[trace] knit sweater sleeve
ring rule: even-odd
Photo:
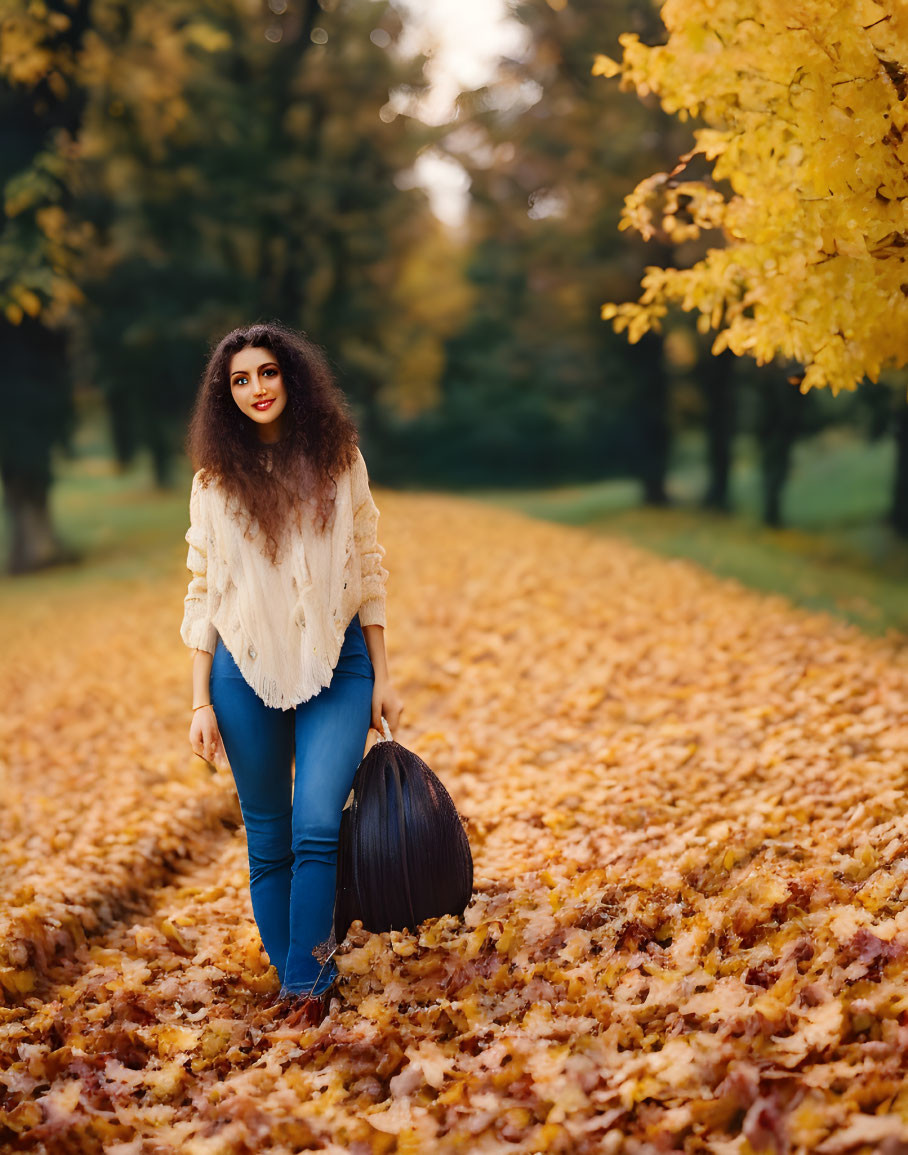
[[[184,614],[181,630],[181,638],[188,647],[214,653],[218,636],[217,629],[209,622],[207,573],[208,567],[208,536],[204,510],[204,503],[199,479],[201,474],[197,472],[193,479],[190,501],[190,527],[185,536],[189,549],[187,559],[187,567],[192,575],[184,601]]]
[[[361,625],[377,624],[386,627],[386,587],[389,571],[381,564],[387,550],[377,541],[377,526],[380,513],[371,495],[366,464],[361,452],[357,448],[357,459],[353,467],[354,536],[361,563],[362,583],[362,602],[358,612]]]

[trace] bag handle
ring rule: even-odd
[[[384,737],[379,737],[375,742],[388,741],[392,741],[393,739],[387,720],[382,714],[381,718],[384,735]]]
[[[392,735],[386,718],[382,715],[382,721],[384,736],[377,738],[375,744],[385,741],[393,741]],[[354,792],[352,786],[342,810],[346,810],[351,807],[354,799]],[[370,726],[370,729],[375,728]]]

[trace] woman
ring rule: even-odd
[[[212,762],[221,748],[230,762],[247,833],[252,907],[263,945],[281,980],[280,998],[315,1022],[323,1015],[338,972],[333,960],[326,975],[312,951],[331,938],[340,815],[372,727],[382,732],[382,714],[395,730],[404,706],[390,679],[384,643],[386,570],[376,534],[379,512],[373,501],[353,419],[322,351],[303,335],[276,323],[261,323],[229,332],[210,354],[191,419],[187,448],[196,469],[191,492],[188,566],[191,572],[180,637],[194,651],[191,747]]]

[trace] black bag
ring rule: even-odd
[[[424,918],[463,914],[472,896],[473,866],[470,845],[460,815],[441,781],[418,755],[394,741],[383,717],[384,738],[379,738],[364,756],[356,772],[351,793],[342,813],[339,835],[333,942],[342,943],[353,920],[358,918],[369,932],[407,929],[413,933]]]

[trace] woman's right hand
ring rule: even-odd
[[[223,747],[216,718],[213,707],[209,705],[194,711],[189,734],[190,744],[195,754],[213,764],[218,753]]]

